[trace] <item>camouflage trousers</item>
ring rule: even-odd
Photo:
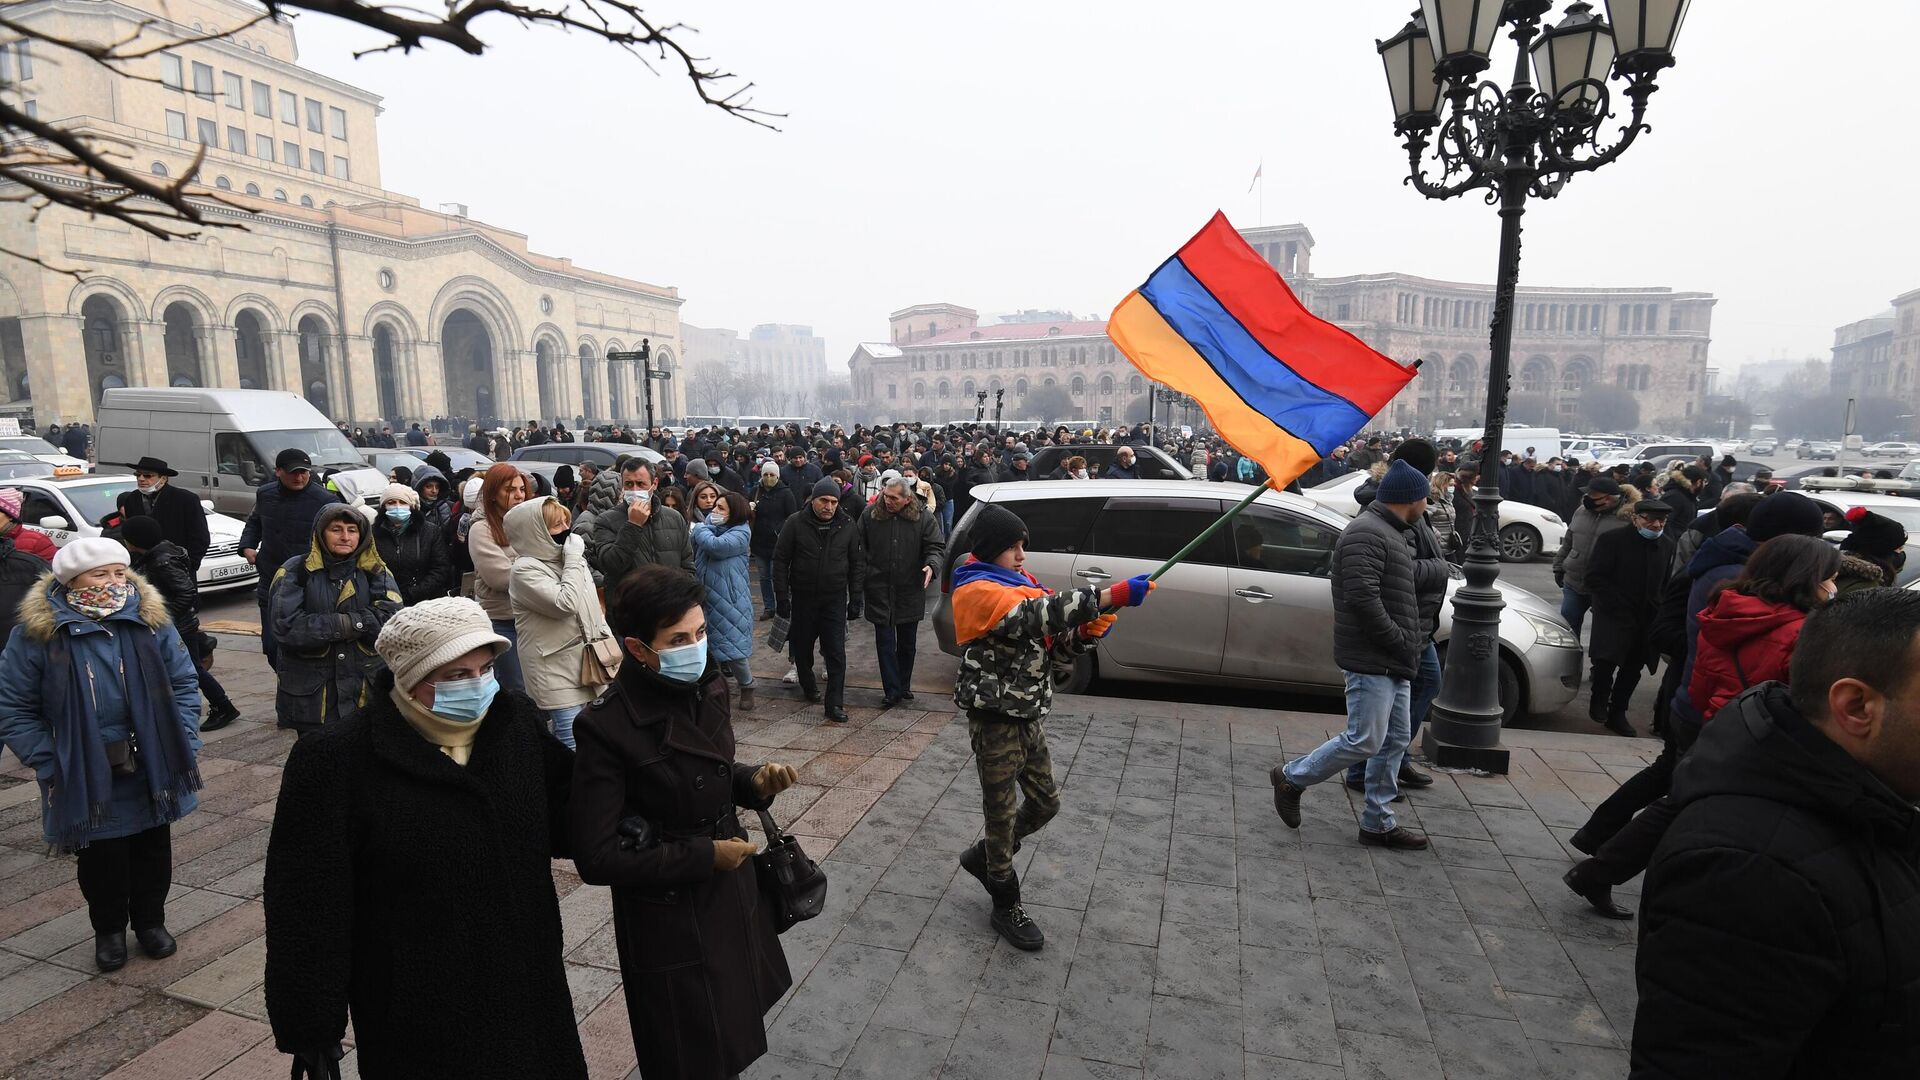
[[[982,790],[987,868],[990,876],[1002,880],[1012,873],[1013,843],[1039,830],[1059,812],[1060,802],[1046,739],[1044,718],[1022,723],[979,711],[969,711],[969,730]]]

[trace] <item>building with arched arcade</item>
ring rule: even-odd
[[[1072,418],[1111,422],[1145,419],[1148,385],[1105,336],[1105,324],[1058,313],[1027,313],[982,326],[975,310],[951,304],[921,304],[892,313],[888,341],[859,344],[849,362],[854,400],[875,419],[972,420],[978,390],[1004,391],[1007,419],[1023,417],[1022,400],[1035,389],[1054,385],[1067,393]],[[1516,293],[1508,419],[1575,430],[1587,426],[1581,407],[1587,388],[1603,385],[1620,389],[1637,404],[1642,426],[1686,431],[1706,398],[1712,294],[1657,287],[1587,288],[1523,286]],[[1493,286],[1444,281],[1396,272],[1319,278],[1311,273],[1312,234],[1298,224],[1240,230],[1256,251],[1277,269],[1306,307],[1398,361],[1422,361],[1417,377],[1379,415],[1380,427],[1425,429],[1475,425],[1484,420]]]
[[[183,176],[203,152],[196,178],[211,197],[197,238],[164,241],[112,220],[6,203],[0,215],[0,353],[7,398],[41,424],[91,417],[104,389],[121,385],[188,385],[295,390],[335,419],[361,424],[452,416],[506,421],[642,419],[645,385],[635,362],[607,357],[649,345],[654,370],[681,374],[678,290],[595,272],[531,250],[524,235],[474,220],[458,205],[433,210],[380,186],[375,95],[299,67],[290,25],[263,21],[223,37],[156,52],[145,60],[152,81],[123,78],[67,55],[60,64],[21,41],[8,45],[7,100],[45,121],[125,145],[137,166],[158,176]],[[118,40],[148,21],[147,38],[198,37],[247,23],[258,7],[226,0],[25,0],[9,7],[9,19],[67,39]],[[681,378],[654,382],[656,420],[683,415]],[[45,183],[75,185],[78,179],[48,170]]]

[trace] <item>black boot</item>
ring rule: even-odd
[[[993,879],[985,874],[984,852],[980,849],[980,872],[975,874],[985,886],[994,905],[989,924],[1011,945],[1024,951],[1040,951],[1044,944],[1044,935],[1038,926],[1027,916],[1022,907],[1019,881],[1017,875],[1012,873],[1004,880]],[[963,867],[970,860],[963,856]],[[969,849],[968,855],[973,855],[976,849]]]
[[[135,930],[135,936],[144,953],[151,958],[160,959],[173,955],[177,948],[177,942],[164,926]]]
[[[103,972],[116,971],[124,967],[128,959],[125,931],[116,931],[108,933],[96,933],[96,967]]]
[[[1434,780],[1431,775],[1421,771],[1414,766],[1410,760],[1403,760],[1399,768],[1397,779],[1398,785],[1403,788],[1425,788],[1433,785]]]
[[[203,733],[215,731],[227,726],[240,716],[239,710],[229,701],[214,705],[201,725],[199,730]]]

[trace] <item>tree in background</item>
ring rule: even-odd
[[[1637,398],[1630,392],[1622,388],[1603,385],[1591,385],[1580,391],[1578,416],[1582,429],[1587,432],[1627,432],[1635,429],[1640,424],[1640,410]]]
[[[1017,416],[1022,419],[1038,420],[1047,423],[1074,415],[1075,405],[1069,392],[1058,384],[1037,386],[1031,390],[1021,404]]]
[[[690,374],[687,389],[688,403],[697,414],[726,415],[725,410],[734,402],[738,380],[723,362],[709,360],[694,366]]]
[[[358,54],[413,51],[436,41],[478,56],[489,47],[475,28],[488,15],[487,27],[535,26],[585,34],[621,48],[650,68],[661,62],[685,76],[701,101],[727,114],[768,128],[780,116],[752,106],[751,84],[695,55],[684,43],[692,28],[652,17],[627,0],[561,0],[552,4],[523,3],[516,0],[448,0],[434,11],[358,0],[242,0],[257,12],[236,26],[201,33],[150,18],[121,40],[93,41],[48,32],[31,19],[9,17],[18,5],[0,1],[0,28],[43,62],[98,64],[125,78],[159,82],[158,53],[179,46],[229,38],[263,22],[309,14],[333,18],[376,31],[383,42]],[[155,176],[133,167],[123,142],[80,132],[28,114],[22,102],[0,100],[0,202],[24,205],[32,215],[56,206],[118,221],[163,240],[196,238],[200,227],[246,228],[243,222],[205,213],[214,206],[239,208],[196,180],[201,154],[180,179]],[[0,248],[26,261],[47,265],[36,255]]]

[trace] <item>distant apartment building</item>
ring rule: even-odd
[[[689,377],[697,381],[702,366],[710,362],[722,364],[733,377],[731,410],[737,414],[798,414],[818,407],[815,397],[828,377],[825,339],[814,334],[812,326],[768,323],[754,326],[744,338],[732,329],[698,327],[682,323],[682,340]]]

